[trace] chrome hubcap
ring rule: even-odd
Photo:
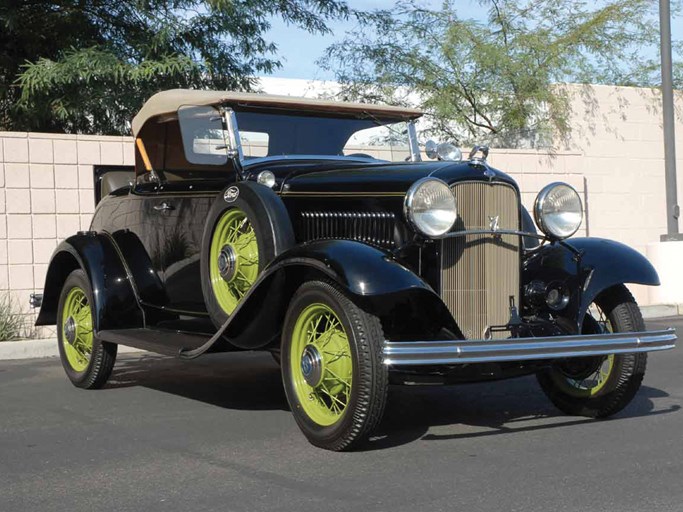
[[[75,341],[76,337],[76,324],[75,320],[73,316],[69,316],[64,325],[64,334],[68,343],[72,345]]]
[[[224,245],[221,249],[218,256],[218,268],[221,276],[226,282],[230,282],[235,275],[236,267],[236,254],[233,248],[229,245]]]
[[[316,347],[312,345],[307,345],[302,355],[301,362],[301,370],[305,380],[310,386],[314,387],[318,386],[321,380],[323,372],[323,367],[321,355]]]

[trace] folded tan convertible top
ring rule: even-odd
[[[135,137],[148,119],[161,115],[175,113],[179,107],[189,105],[217,105],[221,104],[262,106],[286,108],[290,110],[349,113],[356,113],[366,112],[378,117],[404,119],[414,119],[419,117],[424,113],[420,110],[400,107],[313,99],[290,96],[284,96],[226,91],[217,91],[182,89],[173,89],[160,92],[150,97],[132,121],[132,130]]]

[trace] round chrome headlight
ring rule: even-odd
[[[578,192],[568,184],[557,182],[548,185],[539,192],[534,205],[534,214],[536,222],[543,233],[554,239],[564,239],[573,235],[579,228],[582,222],[583,216],[582,203]]]
[[[408,191],[404,205],[405,216],[409,223],[421,234],[428,237],[439,237],[445,235],[453,226],[457,217],[456,199],[453,193],[446,183],[436,178],[423,178],[412,185]]]

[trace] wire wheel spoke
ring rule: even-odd
[[[327,328],[321,335],[316,338],[315,343],[317,345],[319,345],[320,349],[324,349],[329,344],[332,339],[332,337],[340,332],[335,329],[331,329]]]
[[[335,404],[337,408],[337,412],[341,411],[342,409],[346,407],[346,403],[341,401],[337,396],[329,391],[325,386],[321,384],[317,389],[324,394],[330,398],[331,402],[331,406]]]
[[[225,236],[224,238],[225,244],[234,244],[238,239],[241,235],[242,229],[248,221],[246,217],[241,220],[235,221],[228,225],[225,231]]]
[[[251,227],[247,232],[239,233],[232,243],[235,247],[239,248],[243,248],[256,241],[256,238],[254,230]]]
[[[251,266],[258,265],[258,258],[251,257],[247,256],[240,256],[240,265],[243,267],[247,267]]]
[[[323,351],[323,355],[324,353],[332,358],[327,362],[331,364],[336,362],[345,357],[348,357],[348,354],[344,352],[333,353],[331,352]]]
[[[331,370],[330,368],[326,367],[326,371],[332,375],[332,376],[338,383],[343,385],[349,388],[351,388],[351,379],[349,378],[345,378],[341,377]]]

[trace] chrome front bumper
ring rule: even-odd
[[[557,359],[614,354],[665,350],[674,348],[677,337],[675,329],[657,331],[616,333],[592,335],[580,335],[526,338],[515,338],[503,340],[469,340],[384,342],[384,364],[393,366],[414,365],[442,365],[515,361]]]

